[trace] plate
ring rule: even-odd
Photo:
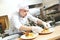
[[[44,30],[40,33],[38,34],[49,34],[53,32],[54,30],[54,28],[50,28],[48,29],[42,29]]]
[[[33,33],[29,33],[29,36],[25,36],[25,34],[21,36],[21,40],[22,39],[28,40],[29,38],[29,40],[32,39],[36,38],[38,35],[38,34]]]

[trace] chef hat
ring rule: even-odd
[[[18,8],[21,9],[29,10],[29,9],[28,5],[19,5]]]

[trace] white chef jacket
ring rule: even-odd
[[[28,26],[29,22],[28,19],[29,19],[34,22],[37,23],[38,18],[33,17],[33,16],[28,13],[27,14],[23,19],[19,14],[20,13],[17,13],[13,15],[11,19],[12,21],[11,22],[10,33],[9,34],[17,33],[21,31],[17,30],[22,26],[20,25],[26,25],[27,24]]]

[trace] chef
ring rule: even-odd
[[[29,25],[29,20],[34,22],[35,24],[38,24],[38,25],[43,25],[45,29],[46,28],[47,29],[47,28],[50,28],[51,26],[48,26],[48,24],[40,19],[36,18],[34,16],[30,15],[30,13],[29,13],[29,7],[28,6],[25,6],[23,5],[19,7],[19,11],[14,14],[11,19],[12,21],[11,21],[13,26],[11,26],[11,28],[10,28],[11,30],[10,30],[10,34],[20,33],[21,34],[21,32],[25,32],[25,31],[32,31],[36,33],[40,33],[43,29],[41,27],[38,26],[31,26]],[[28,19],[30,19],[28,20]]]

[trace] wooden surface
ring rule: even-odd
[[[60,26],[57,26],[54,28],[55,30],[53,33],[45,35],[38,35],[37,38],[33,39],[36,40],[55,40],[59,38],[60,38]],[[18,38],[18,40],[22,40],[20,39]]]
[[[60,26],[57,26],[54,28],[55,30],[53,33],[45,35],[40,35],[35,39],[33,40],[54,40],[59,38],[60,36]]]
[[[6,15],[2,16],[0,16],[0,22],[2,25],[2,30],[5,31],[3,30],[7,29],[9,23],[8,22],[8,16]]]

